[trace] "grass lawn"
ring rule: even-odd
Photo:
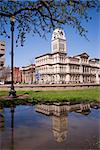
[[[81,102],[90,101],[88,102],[92,101],[96,101],[100,102],[100,89],[90,89],[86,90],[87,89],[83,90],[73,90],[67,91],[69,90],[65,91],[39,91],[35,92],[31,91],[29,92],[29,96],[30,94],[32,98],[37,101],[47,101],[51,102],[55,101],[59,102],[60,100],[60,102],[65,101],[72,101]]]
[[[17,91],[18,96],[20,94],[28,94],[29,96],[29,100],[27,101],[32,102],[62,102],[66,101],[75,102],[100,102],[100,88],[95,88],[93,89],[88,89],[74,90],[58,91],[26,91],[28,92],[24,91]],[[0,91],[0,97],[3,96],[7,96],[8,94],[8,92],[6,91]]]

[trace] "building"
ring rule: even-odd
[[[26,66],[19,68],[21,67],[14,67],[13,70],[13,80],[15,84],[18,83],[23,83],[30,84],[35,83],[35,65],[33,64]],[[8,68],[4,68],[7,70],[5,70],[6,76],[6,81],[5,79],[6,83],[10,83],[8,82],[11,81],[11,70],[8,70]]]
[[[4,41],[0,41],[0,81],[3,81],[3,72],[5,61],[5,42]]]
[[[35,65],[34,64],[30,64],[32,65],[25,66],[21,68],[21,79],[22,81],[20,82],[30,84],[35,83]]]
[[[4,56],[5,58],[5,42],[4,41],[0,41],[0,68],[1,70],[4,66],[5,60]]]
[[[15,83],[21,83],[21,72],[19,67],[14,67],[13,70],[13,74],[14,80],[13,78],[14,82]]]
[[[63,84],[70,83],[100,83],[100,59],[95,58],[91,59],[90,59],[88,54],[84,52],[81,54],[71,57],[70,58],[67,54],[67,46],[65,34],[63,30],[58,28],[56,29],[55,29],[52,35],[51,46],[51,51],[53,52],[39,56],[35,58],[36,66],[37,82],[41,84],[56,84],[65,83]]]

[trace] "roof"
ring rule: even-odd
[[[28,69],[32,67],[33,66],[35,66],[35,64],[29,64],[31,65],[23,66],[22,69]]]
[[[94,58],[90,59],[90,61],[100,61],[100,59],[98,58]]]
[[[51,56],[57,54],[62,54],[66,55],[66,53],[62,52],[57,52],[53,53],[48,53],[41,55],[37,57],[35,57],[35,59],[46,56],[47,55]]]
[[[46,56],[47,55],[51,55],[51,53],[48,53],[35,57],[35,59]]]
[[[85,53],[82,53],[78,55],[72,56],[75,57],[84,57],[88,58],[90,56],[88,54],[84,52]]]

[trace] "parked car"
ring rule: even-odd
[[[4,85],[4,82],[2,81],[0,81],[0,85]]]
[[[50,84],[56,84],[54,82],[50,82]]]
[[[4,84],[11,84],[11,81],[5,81]]]

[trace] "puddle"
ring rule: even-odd
[[[99,141],[100,130],[99,125],[100,113],[100,109],[96,109],[92,108],[89,104],[84,105],[78,104],[70,106],[71,105],[53,103],[55,104],[52,105],[40,104],[33,106],[20,105],[15,107],[16,108],[0,108],[0,150],[57,150],[78,150],[99,149],[98,145]]]

